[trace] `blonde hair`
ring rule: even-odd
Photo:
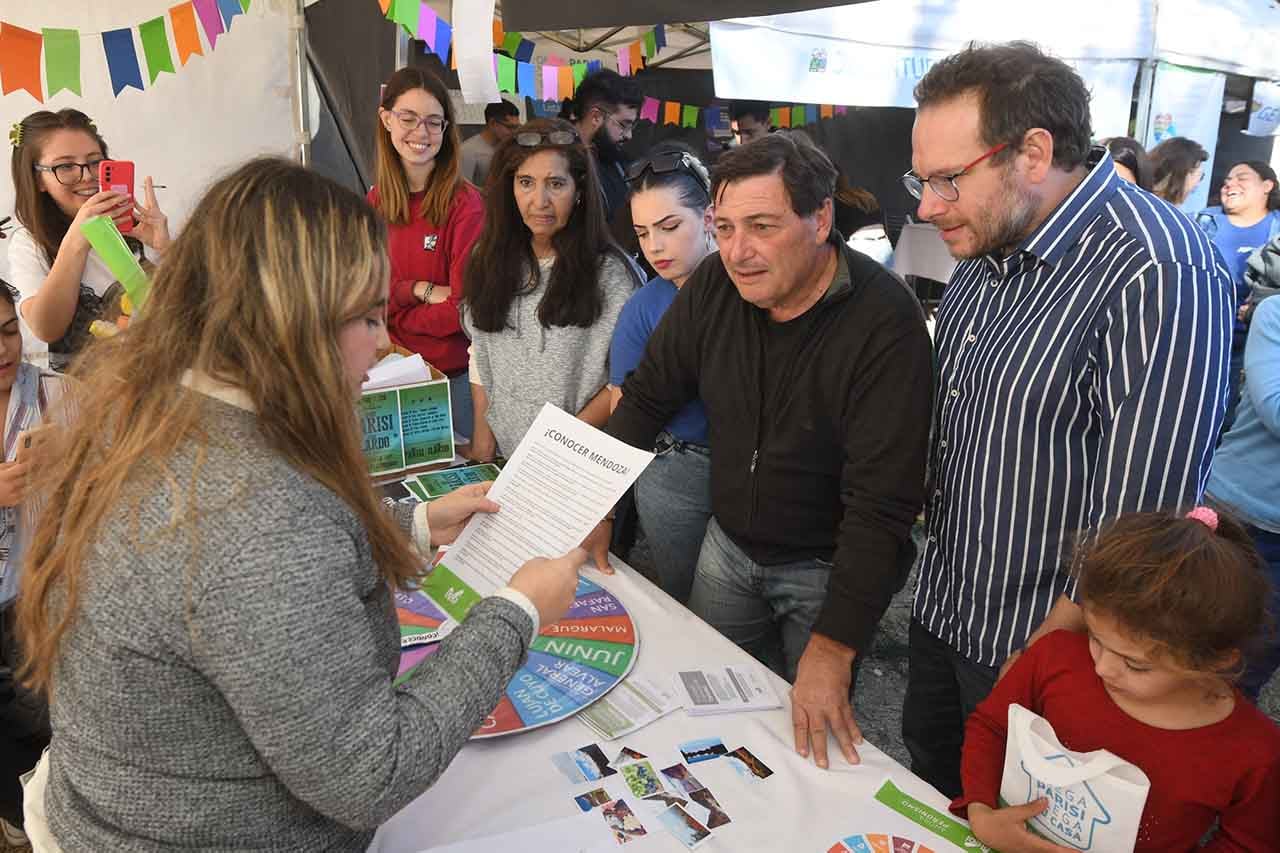
[[[257,411],[257,426],[269,448],[343,499],[368,532],[374,559],[388,583],[402,585],[420,571],[407,540],[373,491],[362,451],[361,434],[338,340],[340,327],[379,305],[389,276],[384,227],[363,199],[322,176],[284,160],[268,158],[250,162],[210,187],[156,272],[148,302],[129,329],[114,338],[93,342],[74,366],[77,418],[69,427],[44,488],[46,505],[28,548],[16,623],[28,658],[20,675],[35,689],[48,691],[64,634],[75,624],[85,564],[97,540],[110,535],[140,537],[135,524],[116,534],[101,527],[123,496],[143,494],[137,485],[174,480],[168,462],[180,447],[197,444],[197,460],[217,438],[204,430],[202,395],[178,390],[187,368],[244,390]],[[198,532],[200,512],[193,479],[188,495],[173,508],[172,527]]]
[[[460,137],[448,91],[438,77],[423,69],[406,66],[394,72],[384,86],[380,107],[384,110],[392,110],[397,100],[406,92],[422,89],[438,101],[447,122],[418,214],[428,222],[440,226],[444,224],[454,197],[463,181],[460,174]],[[379,116],[375,130],[377,209],[388,223],[399,225],[409,224],[415,216],[409,205],[410,188],[402,161],[391,140],[391,136]]]

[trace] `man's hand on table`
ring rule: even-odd
[[[609,547],[612,539],[613,519],[606,516],[592,531],[583,542],[581,546],[590,557],[595,567],[604,574],[615,574],[614,570],[609,563]]]
[[[796,753],[806,757],[812,752],[817,766],[828,768],[827,729],[831,730],[848,762],[855,765],[860,761],[855,746],[864,742],[849,700],[852,677],[852,667],[856,651],[827,637],[814,633],[798,663],[796,679],[791,694]]]
[[[470,519],[472,515],[478,512],[493,513],[499,510],[499,505],[485,497],[492,483],[482,483],[465,486],[441,497],[428,504],[427,514],[432,546],[449,545],[454,541]]]

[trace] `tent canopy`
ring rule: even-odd
[[[558,0],[504,0],[500,6],[505,26],[517,31],[625,26],[715,20],[724,18],[797,11],[841,4],[844,0],[729,0],[703,0],[697,4],[685,0]]]

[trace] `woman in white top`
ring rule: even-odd
[[[170,240],[166,217],[156,203],[150,176],[144,182],[145,204],[119,193],[99,191],[98,163],[108,158],[107,145],[88,116],[71,108],[56,112],[38,111],[12,126],[10,137],[14,144],[11,161],[16,216],[22,227],[13,236],[9,250],[10,278],[19,292],[18,312],[29,354],[35,361],[43,361],[43,351],[48,349],[50,366],[62,371],[87,339],[89,324],[102,313],[104,299],[115,279],[84,237],[79,226],[90,218],[105,214],[121,221],[131,217],[135,223],[126,240],[139,256],[144,245],[155,253],[163,252]]]

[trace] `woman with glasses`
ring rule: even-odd
[[[700,262],[714,249],[709,174],[704,164],[685,146],[675,141],[658,144],[643,158],[633,163],[627,172],[632,224],[643,253],[658,274],[628,300],[620,315],[612,339],[609,367],[612,410],[621,399],[626,378],[641,362],[650,335]],[[663,590],[681,603],[688,601],[700,548],[711,513],[710,458],[707,417],[701,400],[693,400],[682,409],[657,438],[655,458],[635,484],[635,501],[641,527]]]
[[[89,325],[106,311],[121,289],[112,287],[116,278],[86,240],[80,226],[95,216],[108,215],[118,220],[131,216],[135,221],[125,240],[140,258],[147,247],[157,257],[171,242],[165,215],[157,205],[150,176],[144,181],[144,202],[110,191],[99,191],[98,164],[108,157],[107,144],[88,115],[72,108],[56,112],[42,111],[30,114],[10,129],[12,179],[15,190],[15,212],[22,227],[13,236],[9,249],[10,279],[19,292],[18,312],[27,352],[35,361],[43,361],[47,350],[49,366],[61,372],[89,339]]]
[[[475,431],[471,454],[478,461],[513,452],[544,403],[549,402],[598,427],[609,418],[608,352],[617,317],[638,283],[630,261],[610,238],[603,215],[597,181],[588,150],[571,124],[559,119],[534,120],[519,128],[496,152],[485,197],[485,226],[467,269],[464,326],[472,341],[471,377],[475,408]]]
[[[1172,137],[1155,146],[1149,153],[1153,193],[1176,206],[1181,206],[1204,178],[1204,164],[1208,159],[1208,153],[1199,143],[1184,137]]]
[[[461,177],[460,141],[447,88],[437,77],[424,69],[405,67],[392,74],[384,87],[376,133],[376,183],[367,198],[388,224],[391,277],[388,328],[392,342],[421,356],[449,377],[454,431],[471,437],[473,409],[467,373],[467,341],[460,327],[459,304],[463,296],[463,271],[483,223],[483,202],[477,189]]]

